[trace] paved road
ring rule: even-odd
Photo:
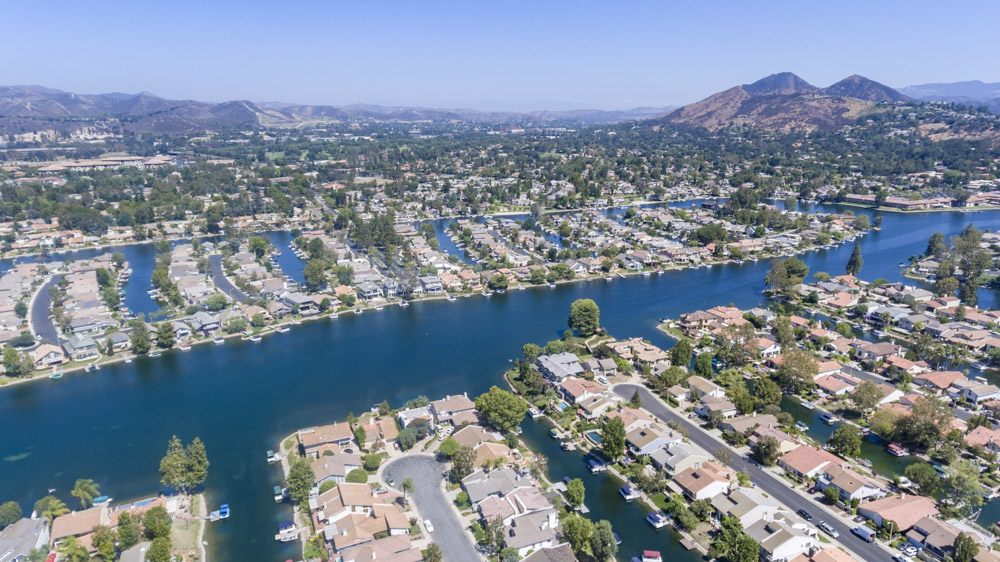
[[[444,560],[458,562],[476,561],[481,559],[468,535],[464,532],[464,525],[458,518],[442,488],[443,473],[447,465],[431,457],[419,456],[411,456],[394,460],[383,469],[383,476],[393,480],[397,488],[407,476],[414,482],[414,490],[411,494],[421,518],[432,522],[434,530],[430,539],[442,548]]]
[[[216,286],[225,294],[231,298],[241,303],[246,301],[248,297],[245,293],[236,287],[225,277],[222,265],[222,256],[218,254],[208,256],[210,264],[210,274]]]
[[[850,527],[839,518],[830,516],[819,504],[819,499],[807,499],[791,489],[785,482],[735,454],[730,466],[737,471],[749,474],[751,478],[761,489],[792,510],[804,509],[813,515],[815,524],[823,519],[834,528],[840,535],[839,541],[864,560],[870,562],[892,562],[890,554],[874,544],[866,543],[849,531]],[[669,409],[645,387],[635,384],[620,384],[613,389],[615,393],[627,400],[631,399],[636,390],[640,391],[643,407],[662,421],[676,421],[688,429],[690,441],[710,453],[721,447],[720,443],[698,426]]]
[[[54,320],[49,317],[50,312],[49,307],[51,299],[49,292],[49,288],[55,285],[62,279],[63,275],[54,275],[47,283],[43,285],[37,297],[31,305],[30,316],[31,330],[35,335],[39,335],[50,343],[55,344],[59,342],[57,329],[54,324]]]

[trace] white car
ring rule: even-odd
[[[427,532],[430,533],[434,532],[434,529],[432,524],[430,520],[428,519],[429,520],[424,520],[424,526]]]

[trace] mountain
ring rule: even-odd
[[[873,109],[875,104],[905,101],[910,98],[886,86],[855,74],[826,88],[817,88],[793,73],[784,72],[765,77],[753,83],[736,86],[656,118],[658,122],[684,124],[714,129],[731,124],[750,124],[766,128],[783,130],[796,129],[835,129],[853,121]]]
[[[908,86],[900,89],[902,93],[914,98],[925,101],[937,101],[976,106],[985,105],[994,113],[1000,113],[1000,82],[986,83],[978,80],[949,83],[934,83]]]
[[[586,109],[561,111],[513,112],[491,112],[466,109],[441,109],[368,105],[328,106],[300,105],[274,102],[258,103],[244,100],[210,103],[188,100],[170,100],[145,92],[129,94],[119,92],[94,95],[72,93],[38,86],[0,86],[0,134],[34,132],[48,130],[71,131],[98,125],[134,132],[152,132],[161,134],[192,133],[218,129],[300,124],[319,121],[368,120],[411,122],[466,121],[490,123],[549,124],[559,122],[598,124],[651,118],[673,109],[669,107],[610,111]]]

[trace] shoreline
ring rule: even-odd
[[[945,208],[915,209],[909,210],[892,207],[879,206],[849,202],[835,202],[821,201],[816,204],[841,205],[881,212],[896,213],[905,215],[955,212],[967,214],[984,211],[993,211],[1000,210],[1000,206],[951,207]]]
[[[336,319],[341,314],[352,314],[357,316],[367,311],[374,311],[387,306],[399,306],[403,301],[398,300],[393,302],[384,302],[373,305],[367,302],[365,306],[357,305],[313,315],[294,318],[269,325],[261,330],[249,333],[221,334],[183,343],[192,347],[203,344],[214,343],[214,338],[220,337],[224,340],[238,337],[242,339],[253,335],[262,336],[277,333],[277,329],[323,318]],[[596,276],[580,277],[556,280],[551,284],[556,285],[602,280],[608,277],[623,279],[628,277],[661,275],[668,272],[712,268],[718,265],[737,265],[734,259],[725,259],[706,262],[695,266],[689,265],[679,266],[671,265],[658,270],[624,271],[613,273],[602,273]],[[42,370],[36,375],[4,381],[0,381],[0,390],[50,377],[57,372],[63,375],[74,374],[84,370],[90,365],[104,366],[144,357],[127,352],[119,352],[103,361],[98,361],[77,365],[65,370],[54,368]],[[445,293],[405,301],[411,303],[430,301],[448,301],[450,295],[457,299],[478,296],[482,296],[481,292],[470,291],[456,294]],[[800,255],[823,248],[819,246],[812,246],[795,251],[757,258],[758,262]],[[529,283],[506,289],[504,294],[526,289],[544,288],[549,287],[549,283],[533,284]],[[855,232],[853,240],[850,236],[836,242],[835,247],[854,241],[871,230]],[[168,352],[174,351],[183,352],[177,345],[167,349],[158,349],[151,340],[151,351]]]

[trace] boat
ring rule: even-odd
[[[249,340],[250,341],[256,343],[256,342],[260,342],[262,338],[258,335],[253,335],[248,338]]]
[[[541,411],[534,407],[530,407],[529,409],[529,413],[532,419],[534,420],[539,418],[543,415]]]
[[[447,298],[448,301],[453,302],[457,300],[455,296],[451,295],[448,295]]]
[[[599,462],[592,458],[588,458],[586,461],[588,468],[592,474],[596,474],[601,471],[604,470],[604,466]]]
[[[801,421],[797,421],[796,423],[796,427],[805,432],[809,432],[809,427],[808,425]]]
[[[555,439],[559,437],[558,431],[554,428],[552,429],[551,429],[549,433],[551,437]]]
[[[654,528],[659,529],[669,524],[669,519],[666,515],[661,512],[652,512],[647,515],[646,519]]]
[[[904,448],[899,445],[894,443],[890,443],[887,447],[887,451],[892,455],[898,457],[908,456],[909,452]]]
[[[659,551],[648,550],[644,550],[642,555],[641,562],[663,562],[662,556]]]
[[[619,493],[626,500],[624,501],[630,502],[641,496],[638,491],[632,488],[627,485],[620,487]]]
[[[359,307],[357,307],[356,309],[355,307],[354,313],[359,315],[362,314],[363,314],[363,310]]]
[[[292,521],[284,521],[279,526],[279,532],[275,536],[275,540],[281,542],[291,542],[297,540],[299,532]]]
[[[548,286],[551,289],[556,287],[555,283],[549,283]]]
[[[179,346],[179,349],[182,351],[187,351],[191,349],[191,345],[187,344],[183,344]]]
[[[159,357],[161,356],[161,352],[157,351],[152,351],[154,352],[149,353],[149,357]]]
[[[642,274],[642,276],[650,276],[651,274],[651,272],[649,271],[643,271]]]
[[[268,450],[267,453],[267,462],[269,463],[278,462],[281,458],[280,454],[275,454],[274,450]]]
[[[408,307],[409,305],[410,304],[406,301],[401,301],[399,305],[401,307]]]
[[[221,505],[219,510],[210,513],[209,518],[212,521],[216,521],[226,519],[230,516],[230,512],[228,504]]]
[[[133,363],[131,362],[133,361],[131,357],[124,359],[124,362],[127,364]]]
[[[383,307],[381,306],[379,306],[374,309],[377,311],[382,311],[383,309]]]
[[[489,297],[493,295],[492,294],[491,292],[487,290],[483,290],[481,293],[481,295],[485,297]]]
[[[213,343],[218,345],[219,344],[223,344],[224,342],[224,338],[220,337],[217,337],[213,339]]]
[[[84,371],[88,373],[92,371],[94,366],[92,365],[94,364],[89,364],[85,366]]]
[[[288,333],[291,329],[286,326],[282,326],[278,328],[277,327],[276,332],[278,333],[285,334],[283,333]]]
[[[113,498],[105,495],[97,497],[92,500],[92,506],[94,507],[101,506],[105,506],[109,505]]]
[[[833,414],[829,412],[827,412],[821,415],[821,420],[828,425],[832,424],[837,421],[837,417]]]
[[[274,495],[274,501],[277,503],[281,503],[285,497],[285,493],[279,485],[275,485],[273,489]]]
[[[810,410],[814,409],[814,406],[812,402],[808,401],[801,401],[801,406],[805,408]]]
[[[612,532],[613,536],[616,543],[616,545],[621,545],[623,541],[622,540],[619,535],[615,532]]]

